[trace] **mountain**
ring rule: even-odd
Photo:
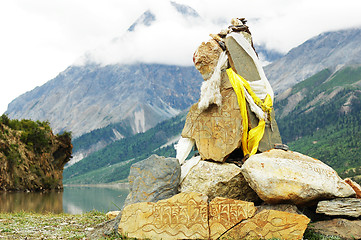
[[[326,68],[332,68],[336,70],[344,66],[352,64],[361,64],[361,28],[322,33],[322,34],[308,40],[299,46],[289,51],[285,56],[265,67],[265,72],[276,94],[280,93],[288,88]]]
[[[361,153],[361,144],[359,140],[361,136],[361,65],[355,65],[344,67],[336,71],[325,69],[291,88],[282,94],[277,95],[275,101],[276,117],[283,141],[290,146],[291,150],[303,153],[321,160],[329,165],[345,176],[352,177],[361,171],[361,161],[359,157]],[[184,125],[185,112],[178,116],[163,122],[148,131],[123,139],[118,140],[85,158],[80,162],[75,164],[64,170],[64,182],[69,184],[82,183],[93,183],[117,181],[125,179],[128,175],[131,164],[144,159],[154,153],[161,155],[175,157],[174,143],[179,137]]]
[[[289,145],[291,149],[311,156],[321,160],[331,166],[339,172],[341,172],[350,168],[361,167],[361,160],[359,157],[361,153],[361,144],[359,140],[361,137],[361,65],[350,65],[342,68],[336,71],[328,68],[323,70],[289,89],[276,97],[275,106],[279,127],[283,141]]]

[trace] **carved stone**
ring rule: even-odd
[[[321,213],[332,216],[345,216],[356,217],[356,218],[361,216],[361,199],[353,198],[337,198],[337,199],[321,201],[319,202],[318,203],[316,211],[317,213]]]
[[[218,239],[221,235],[234,226],[240,222],[245,219],[251,218],[255,214],[256,208],[252,202],[248,202],[237,200],[222,198],[218,197],[214,199],[209,203],[209,221],[210,235],[210,239]]]
[[[221,86],[222,104],[221,108],[215,105],[211,105],[208,109],[202,112],[198,108],[198,104],[194,104],[191,108],[187,116],[185,125],[182,133],[182,137],[194,139],[198,150],[203,160],[204,159],[211,159],[215,161],[222,162],[225,160],[228,155],[241,146],[242,126],[242,120],[236,95],[230,84],[226,73],[223,72]]]
[[[201,74],[204,80],[208,80],[212,75],[219,58],[219,56],[223,50],[221,48],[217,42],[213,39],[212,39],[207,42],[202,42],[202,43],[198,48],[194,54],[194,58],[193,60],[196,68]]]
[[[207,195],[210,200],[216,197],[222,197],[247,201],[258,202],[260,200],[254,190],[250,188],[239,168],[235,164],[227,163],[221,163],[206,161],[201,161],[191,169],[186,177],[182,182],[180,186],[180,192],[198,192]]]
[[[293,240],[298,239],[302,239],[308,223],[310,222],[310,219],[303,215],[301,215],[273,210],[264,210],[253,217],[242,222],[223,235],[224,239],[270,239],[274,238],[281,239],[288,239]]]
[[[155,203],[146,202],[133,204],[126,206],[123,211],[121,220],[119,224],[118,232],[126,235],[131,238],[143,239],[145,238],[157,240],[164,239],[208,239],[209,235],[208,220],[208,208],[207,197],[204,195],[196,193],[180,193],[168,199],[159,201]]]
[[[322,162],[318,160],[301,154],[296,152],[272,149],[274,150],[251,156],[242,166],[241,170],[245,178],[249,184],[262,200],[269,203],[292,202],[296,204],[306,204],[318,200],[337,197],[346,197],[355,196],[353,189],[341,179],[333,169]]]

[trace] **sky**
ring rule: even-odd
[[[245,17],[251,30],[254,42],[284,53],[301,44],[308,39],[326,31],[332,31],[354,27],[361,27],[361,0],[345,0],[341,1],[329,0],[217,0],[173,0],[178,3],[187,5],[195,9],[200,15],[200,19],[191,18],[185,19],[171,7],[168,0],[11,0],[0,0],[0,82],[0,114],[6,111],[8,104],[18,96],[39,86],[52,79],[71,65],[82,65],[88,58],[100,64],[128,63],[137,62],[192,65],[192,55],[199,44],[209,39],[209,33],[216,33],[227,26],[233,17]],[[149,9],[156,15],[157,19],[151,27],[137,27],[134,32],[125,34],[130,25],[144,12]]]

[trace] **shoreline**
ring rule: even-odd
[[[63,187],[93,187],[104,188],[121,189],[129,189],[129,183],[127,182],[123,182],[125,183],[110,183],[92,184],[63,184]]]

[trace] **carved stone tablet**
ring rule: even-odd
[[[264,210],[254,216],[254,217],[244,221],[237,225],[224,235],[224,239],[271,239],[275,238],[280,239],[288,239],[293,240],[298,239],[302,239],[308,223],[310,222],[310,219],[303,215],[296,214],[285,212],[273,210]]]
[[[209,203],[209,219],[210,235],[210,239],[218,239],[221,235],[234,226],[242,221],[242,220],[250,218],[255,214],[256,208],[253,203],[254,202],[249,202],[218,197],[214,199]]]
[[[211,159],[222,163],[228,155],[241,146],[242,126],[242,120],[240,110],[235,92],[231,87],[226,73],[222,73],[221,96],[222,94],[222,106],[211,105],[208,109],[202,112],[198,108],[198,104],[194,104],[191,108],[187,116],[186,122],[182,133],[182,137],[195,139],[197,147],[202,159]]]
[[[132,204],[125,207],[123,211],[121,220],[119,224],[119,233],[124,234],[131,238],[137,238],[142,239],[146,238],[153,239],[209,239],[208,216],[208,208],[207,197],[204,195],[196,193],[180,193],[171,198],[159,201],[155,203],[148,202]]]

